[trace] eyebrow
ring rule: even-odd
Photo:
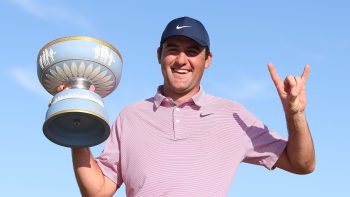
[[[201,51],[202,47],[203,49],[204,47],[198,45],[198,44],[194,44],[188,47],[188,48],[196,50]],[[178,47],[178,45],[171,43],[166,43],[165,47],[167,48],[174,47]]]
[[[166,43],[165,46],[166,48],[171,47],[177,47],[177,45],[175,44],[170,43]]]

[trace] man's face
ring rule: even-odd
[[[168,96],[183,96],[187,94],[191,94],[192,95],[198,92],[201,79],[205,68],[209,67],[211,60],[212,56],[210,53],[207,59],[205,57],[205,47],[203,47],[196,42],[191,39],[181,36],[176,36],[168,39],[161,45],[162,49],[158,49],[158,60],[162,68],[162,72],[164,80],[164,93]]]

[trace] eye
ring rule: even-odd
[[[178,48],[176,47],[170,46],[172,47],[167,47],[165,51],[166,51],[167,54],[173,54],[174,55],[178,53]]]
[[[195,49],[190,49],[186,51],[186,53],[189,57],[193,57],[198,55],[199,53],[199,51]]]

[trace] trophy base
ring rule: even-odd
[[[50,118],[46,120],[43,126],[43,130],[46,137],[51,141],[59,145],[67,147],[89,147],[97,145],[101,143],[107,139],[109,135],[110,131],[110,127],[108,123],[104,120],[93,114],[86,112],[78,111],[74,112],[69,112],[59,113],[50,117]]]

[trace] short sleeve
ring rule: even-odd
[[[285,148],[287,143],[288,142],[276,133],[268,129],[269,128],[260,121],[260,120],[247,110],[242,107],[239,114],[233,115],[243,129],[247,140],[245,144],[246,148],[245,157],[243,161],[244,162],[263,166],[270,170],[272,170],[279,157]]]
[[[103,151],[100,156],[97,157],[96,160],[104,175],[117,184],[117,188],[119,188],[123,182],[122,180],[121,171],[121,165],[120,144],[120,139],[119,135],[120,127],[120,118],[118,117],[114,124],[113,124],[111,128],[110,135],[107,140]]]

